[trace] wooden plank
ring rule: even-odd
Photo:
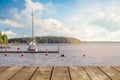
[[[117,70],[119,73],[120,71],[120,66],[114,66],[113,68]]]
[[[83,69],[82,67],[78,67],[72,66],[70,67],[69,67],[71,75],[71,79],[74,80],[90,80],[90,79],[86,73]]]
[[[0,80],[7,80],[11,78],[15,73],[19,71],[22,67],[12,66],[8,68],[4,71],[0,73]]]
[[[19,80],[17,79],[24,80],[29,80],[32,75],[36,69],[38,67],[30,67],[26,66],[14,76],[9,80]]]
[[[104,67],[99,67],[101,70],[113,80],[117,80],[120,79],[120,73],[111,67],[110,66],[106,66]]]
[[[57,67],[54,67],[53,74],[51,80],[70,80],[69,71],[68,73],[68,68],[63,66],[59,67],[61,66]]]
[[[0,66],[0,72],[1,72],[7,69],[9,67],[7,66]]]
[[[52,69],[52,67],[39,67],[32,77],[31,80],[50,80],[51,73]]]
[[[96,67],[94,65],[93,67],[91,66],[87,67],[84,67],[84,68],[88,74],[90,76],[91,80],[110,80],[110,78],[109,78],[101,71]]]

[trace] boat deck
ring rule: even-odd
[[[27,66],[0,66],[0,80],[120,80],[120,66],[99,66],[101,67],[93,66],[67,66],[69,67],[65,66],[57,66],[53,67],[51,66],[43,67],[35,66],[37,67]]]

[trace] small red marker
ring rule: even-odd
[[[18,52],[20,49],[21,48],[17,48]]]
[[[63,54],[59,56],[64,57],[66,56]]]
[[[3,55],[8,56],[8,54],[6,53]]]
[[[24,57],[24,53],[22,53],[21,56]]]
[[[45,55],[46,56],[48,56],[47,52]]]
[[[86,57],[85,53],[84,55],[83,53],[83,57]]]

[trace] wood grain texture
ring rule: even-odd
[[[103,66],[99,67],[95,66],[69,66],[71,67],[63,66],[57,66],[53,67],[49,66],[44,67],[30,66],[23,66],[25,67],[21,66],[0,66],[0,80],[119,80],[120,78],[120,74],[119,69],[120,71],[120,66]]]
[[[32,77],[31,80],[50,80],[51,73],[52,69],[52,67],[39,67]]]
[[[0,73],[0,80],[8,80],[9,79],[23,67],[21,67],[12,66],[8,68],[4,71]]]
[[[1,72],[7,69],[9,67],[7,66],[0,66],[0,72]]]
[[[59,67],[54,67],[52,78],[51,80],[70,80],[68,69],[67,67],[62,67],[64,66],[61,67],[57,66]]]
[[[120,73],[111,67],[109,66],[105,66],[103,67],[99,67],[101,70],[113,80],[119,80],[120,78]]]
[[[112,68],[116,69],[119,73],[120,71],[120,67],[118,66],[115,66]]]
[[[92,80],[110,80],[110,78],[108,77],[101,71],[96,67],[92,67],[88,66],[90,67],[84,67],[86,71]]]
[[[11,80],[29,80],[32,75],[36,69],[38,67],[31,67],[25,66],[22,70],[21,68],[21,72],[20,70],[16,75],[11,78]]]
[[[73,66],[68,68],[70,68],[71,79],[74,80],[90,80],[90,79],[86,73],[83,69],[82,67],[77,67]]]

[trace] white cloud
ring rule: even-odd
[[[79,39],[93,41],[120,41],[119,35],[120,29],[120,13],[119,8],[120,6],[115,3],[111,4],[108,2],[109,3],[102,4],[98,4],[92,5],[94,4],[85,5],[81,7],[81,5],[76,5],[78,6],[73,8],[75,9],[73,11],[69,11],[74,15],[71,15],[71,24],[69,24],[75,27],[75,29],[74,30],[78,32],[79,32],[78,37]],[[82,8],[77,8],[80,7]]]
[[[4,19],[6,20],[0,21],[0,23],[5,24],[12,27],[17,28],[25,27],[23,26],[25,25],[18,23],[20,22],[13,21],[8,19]]]
[[[27,15],[28,13],[31,14],[32,9],[36,14],[36,12],[40,12],[41,13],[42,8],[43,10],[43,5],[41,3],[37,2],[32,2],[32,0],[25,0],[26,4],[25,2],[25,8],[26,9],[22,10],[22,14]]]
[[[28,37],[30,35],[24,34],[19,35],[19,34],[11,30],[6,30],[8,31],[3,31],[2,34],[7,34],[8,38],[10,39],[11,38],[15,38],[24,37]]]
[[[101,40],[105,41],[120,40],[119,38],[120,28],[120,16],[119,5],[113,5],[109,6],[109,4],[90,5],[82,6],[80,5],[74,8],[70,8],[75,10],[69,10],[68,13],[68,17],[61,22],[61,21],[57,19],[50,17],[46,16],[44,19],[43,16],[51,14],[53,15],[57,13],[57,9],[55,5],[53,3],[49,3],[45,4],[44,5],[39,2],[34,2],[31,0],[25,0],[25,7],[23,10],[19,11],[15,8],[11,9],[10,12],[13,16],[13,19],[7,19],[3,21],[0,21],[2,23],[4,23],[12,27],[19,28],[26,27],[30,27],[29,29],[31,29],[31,10],[33,9],[34,15],[34,24],[35,36],[68,36],[77,38],[82,40],[91,41],[101,41]],[[10,32],[9,33],[14,35],[10,37],[14,37],[29,36],[24,34],[20,35]],[[62,22],[67,22],[67,20],[70,20],[70,23],[67,23],[63,24]],[[66,16],[63,14],[61,14],[62,17],[62,15]],[[81,8],[78,8],[79,7]]]
[[[44,5],[44,10],[46,13],[51,15],[52,14],[58,13],[57,12],[56,7],[53,3],[49,2],[48,3]]]
[[[8,38],[16,38],[18,34],[10,30],[9,31],[5,31],[1,33],[3,34],[7,34]]]
[[[55,4],[54,6],[52,3],[48,3],[44,5],[43,5],[39,2],[32,2],[32,0],[25,0],[26,4],[25,2],[25,7],[22,11],[18,11],[18,9],[16,8],[12,8],[10,11],[10,12],[13,16],[13,19],[7,19],[2,22],[3,23],[4,23],[12,27],[18,28],[27,27],[31,27],[32,20],[31,19],[31,11],[33,8],[34,16],[34,32],[35,36],[73,36],[74,34],[73,32],[64,26],[64,24],[58,20],[53,18],[42,18],[42,13],[43,15],[44,11],[48,12],[44,14],[55,14],[56,12]],[[7,35],[11,37],[9,38],[14,37],[21,37],[21,35],[17,34],[17,33],[15,34],[14,32],[8,31],[7,34],[8,32],[12,35]],[[22,36],[29,36],[27,35],[26,35],[22,34]]]
[[[72,18],[72,22],[76,24],[80,22],[80,18],[77,16],[73,16]]]
[[[19,13],[17,8],[12,8],[10,11],[11,16],[12,14],[13,19],[16,19],[14,20],[20,21],[21,19],[20,15],[17,13]]]
[[[94,25],[98,25],[105,28],[110,31],[115,31],[120,29],[120,22],[119,24],[120,20],[120,14],[111,12],[106,12],[108,11],[104,12],[103,12],[99,14],[96,14],[97,17],[93,17],[95,18],[91,21]],[[119,9],[118,8],[118,10],[119,10]],[[119,13],[120,13],[120,12],[119,11]]]
[[[47,27],[49,29],[53,28],[54,30],[55,28],[59,29],[61,29],[59,28],[63,26],[61,22],[55,19],[49,18],[51,19],[46,19],[44,22],[44,27]]]

